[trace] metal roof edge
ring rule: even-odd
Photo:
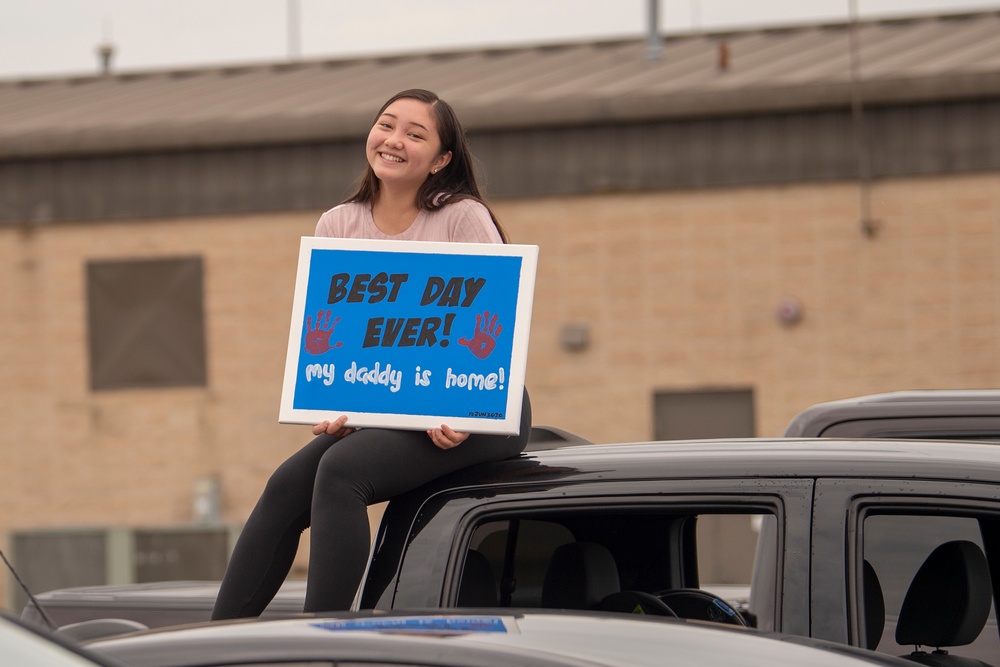
[[[791,86],[746,87],[723,90],[687,90],[669,94],[637,94],[608,99],[580,97],[522,100],[509,104],[466,104],[462,110],[464,125],[469,132],[637,122],[849,108],[852,91],[848,80]],[[357,111],[326,112],[311,115],[277,114],[241,120],[219,117],[196,123],[117,124],[65,131],[50,128],[46,132],[6,134],[0,127],[0,158],[9,159],[221,148],[362,139],[367,132],[371,114]],[[946,74],[914,78],[867,79],[859,84],[865,107],[910,103],[987,99],[1000,96],[1000,72],[987,71],[974,74]]]

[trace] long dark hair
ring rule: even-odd
[[[420,209],[431,211],[464,199],[474,199],[485,206],[504,243],[509,242],[506,232],[480,192],[474,169],[474,159],[469,148],[464,131],[452,107],[433,92],[421,89],[409,89],[396,94],[386,101],[375,117],[374,125],[389,105],[402,98],[416,99],[430,105],[434,113],[441,146],[441,154],[452,152],[451,160],[445,168],[428,176],[420,187],[417,196],[417,204]],[[361,177],[357,191],[344,202],[372,203],[379,194],[380,182],[369,164]]]

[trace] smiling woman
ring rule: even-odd
[[[293,563],[301,532],[311,526],[310,564],[305,605],[306,612],[349,609],[365,568],[371,539],[366,508],[461,468],[515,456],[525,448],[531,427],[531,409],[525,392],[518,435],[512,436],[462,433],[445,424],[425,432],[369,428],[356,431],[344,416],[313,426],[314,439],[280,466],[269,480],[236,545],[213,611],[213,619],[259,615],[273,598]],[[506,234],[480,194],[465,134],[451,106],[430,91],[415,89],[397,93],[379,109],[366,142],[367,167],[355,195],[322,215],[314,235],[340,238],[479,243],[506,243]],[[390,277],[349,281],[347,274],[330,286],[331,295],[361,299],[375,288],[372,298],[392,297]],[[425,300],[450,303],[464,297],[470,303],[482,285],[471,279],[450,284],[443,278],[433,278],[425,289]],[[352,366],[347,371],[347,382],[384,384],[396,392],[402,381],[401,370]],[[329,335],[337,321],[328,309],[306,343],[321,351],[332,348]],[[441,321],[420,326],[395,322],[392,335],[411,336],[416,346],[431,338]],[[472,348],[486,344],[481,337],[458,341]],[[335,371],[321,366],[312,370],[316,377]],[[386,335],[380,327],[365,339],[381,339]]]
[[[443,151],[429,105],[417,99],[404,97],[392,102],[382,113],[370,132],[366,146],[368,161],[375,176],[382,185],[382,195],[372,205],[374,223],[383,233],[395,236],[409,228],[418,211],[416,193],[428,178],[428,174],[435,175],[451,161],[452,151]]]
[[[366,142],[368,166],[354,195],[322,216],[315,235],[350,238],[492,243],[507,241],[506,233],[493,213],[483,200],[473,167],[472,156],[462,127],[452,107],[430,91],[416,89],[400,92],[385,103],[379,111]],[[434,213],[435,220],[428,221],[429,213]]]

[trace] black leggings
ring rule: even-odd
[[[302,532],[312,525],[309,569],[304,610],[314,612],[350,609],[367,563],[370,547],[370,531],[367,510],[369,504],[381,502],[451,472],[478,463],[502,460],[519,454],[526,445],[531,424],[531,407],[525,390],[519,436],[473,434],[458,447],[446,450],[436,447],[425,432],[366,428],[344,437],[320,435],[280,465],[268,481],[237,542],[221,586],[212,616],[213,620],[259,615],[274,597],[291,568]]]

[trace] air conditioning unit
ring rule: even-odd
[[[21,578],[33,594],[62,588],[99,585],[113,585],[178,580],[221,580],[240,527],[223,525],[185,525],[153,528],[78,528],[23,530],[8,534],[6,553]],[[27,596],[9,574],[6,587],[8,608],[18,610],[23,609]]]

